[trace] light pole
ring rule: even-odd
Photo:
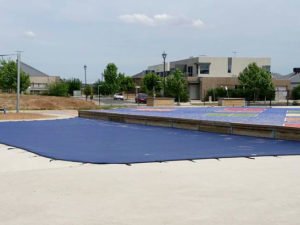
[[[86,73],[87,67],[88,66],[84,65],[85,79],[85,88],[87,84]]]
[[[162,54],[163,60],[163,68],[164,66],[163,70],[164,68],[163,75],[163,98],[165,94],[165,74],[166,76],[165,71],[166,73],[165,69],[166,70],[165,66],[165,62],[167,55],[164,51]]]

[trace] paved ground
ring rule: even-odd
[[[174,107],[170,108],[148,107],[139,107],[137,108],[123,108],[111,110],[106,110],[106,112],[110,112],[123,114],[138,115],[154,116],[176,118],[182,118],[199,120],[218,121],[237,123],[254,124],[274,125],[281,126],[287,126],[300,127],[300,111],[299,107],[290,107],[286,108],[282,107],[275,108],[257,107]],[[96,109],[91,111],[97,111]]]
[[[101,224],[140,225],[197,225],[201,224],[212,225],[222,224],[235,225],[245,224],[276,225],[298,225],[300,209],[300,157],[266,157],[253,160],[247,159],[202,160],[194,162],[180,162],[139,164],[131,166],[117,165],[97,165],[70,163],[59,161],[51,161],[20,150],[7,151],[6,146],[0,145],[0,212],[1,224],[6,225],[97,225]]]
[[[201,224],[212,225],[222,224],[235,225],[251,225],[255,224],[266,225],[298,225],[300,210],[300,156],[284,157],[266,157],[251,159],[240,158],[236,159],[204,160],[161,163],[138,164],[130,166],[120,165],[98,165],[51,161],[19,149],[7,150],[8,146],[0,145],[0,224],[7,225],[97,225],[101,224],[128,225],[136,224],[141,225],[197,225]]]

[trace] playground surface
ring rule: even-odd
[[[137,108],[123,108],[111,110],[106,110],[102,112],[108,112],[120,114],[137,115],[151,116],[171,118],[191,119],[196,120],[219,121],[224,122],[239,123],[248,124],[271,125],[293,127],[300,128],[300,109],[291,107],[287,108],[277,108],[255,107],[174,107],[170,108],[160,107],[139,107]],[[98,110],[90,110],[96,112]]]

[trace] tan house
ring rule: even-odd
[[[249,64],[256,63],[260,67],[270,72],[271,70],[271,59],[267,57],[216,57],[201,56],[197,57],[192,57],[185,59],[170,62],[166,68],[170,70],[165,73],[168,74],[174,70],[177,69],[181,70],[188,80],[189,95],[191,100],[204,100],[205,97],[208,90],[213,88],[222,87],[234,88],[239,85],[238,76]],[[277,96],[277,100],[283,98],[281,93],[287,93],[290,88],[290,81],[273,79],[276,90],[280,90],[280,95]],[[156,65],[154,66],[149,66],[148,69],[152,70],[161,76],[162,72],[162,65]],[[138,76],[140,80],[142,76]]]
[[[29,74],[30,78],[30,87],[28,88],[28,92],[30,92],[32,94],[40,94],[47,91],[48,89],[49,84],[57,82],[61,79],[60,78],[59,76],[50,76],[22,62],[21,64],[21,68],[25,73]]]

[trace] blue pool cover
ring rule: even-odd
[[[204,159],[217,158],[240,157],[270,156],[287,155],[300,155],[300,142],[294,141],[288,141],[220,134],[168,128],[143,126],[77,118],[74,119],[24,122],[0,122],[0,143],[24,149],[42,156],[54,159],[87,163],[96,163],[105,164],[110,163],[123,164],[180,160]]]

